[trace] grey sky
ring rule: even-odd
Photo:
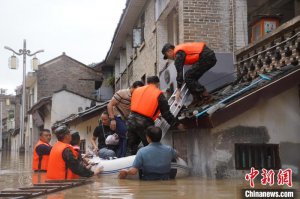
[[[8,59],[13,53],[4,49],[3,46],[8,46],[17,51],[23,47],[23,39],[26,39],[28,49],[34,52],[40,49],[44,49],[46,51],[37,55],[41,63],[45,62],[60,55],[64,52],[69,56],[85,64],[102,61],[105,57],[109,49],[114,32],[122,12],[125,7],[126,0],[30,0],[0,0],[0,88],[8,89],[13,94],[15,87],[22,84],[22,58],[19,57],[19,70],[12,70],[8,68]],[[31,71],[31,61],[32,57],[27,57],[27,71]]]

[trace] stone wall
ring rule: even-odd
[[[82,79],[100,79],[101,77],[99,73],[98,75],[95,71],[63,54],[63,55],[47,63],[41,65],[37,72],[38,96],[38,100],[43,97],[52,96],[53,92],[61,89],[65,87],[69,90],[87,97],[92,97],[92,92],[95,91],[95,82],[91,81],[79,80]]]

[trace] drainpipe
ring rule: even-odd
[[[235,16],[234,1],[236,0],[231,0],[232,17],[232,47],[233,61],[234,65],[236,64],[235,55],[235,38],[236,40],[235,35]]]

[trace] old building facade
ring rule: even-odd
[[[95,90],[95,86],[96,82],[103,80],[101,73],[100,73],[80,62],[70,57],[63,53],[62,55],[46,62],[40,65],[36,73],[36,78],[37,90],[36,92],[37,96],[37,100],[40,100],[41,98],[51,96],[55,91],[60,90],[63,86],[69,90],[87,97],[92,97],[92,95]]]
[[[90,107],[93,100],[95,105],[97,100],[98,102],[96,91],[102,83],[103,79],[102,73],[70,57],[63,53],[62,55],[55,58],[44,63],[39,66],[37,71],[28,73],[26,77],[26,112],[29,111],[29,114],[26,115],[26,124],[24,140],[25,140],[25,151],[31,151],[38,138],[39,131],[44,128],[50,128],[53,123],[74,112],[83,111],[86,107]],[[72,101],[72,94],[74,98]],[[85,104],[83,107],[83,100]]]
[[[268,0],[259,1],[243,0],[231,0],[219,1],[201,0],[197,1],[189,0],[157,0],[145,1],[129,0],[120,20],[113,39],[111,47],[106,56],[106,63],[113,66],[115,70],[115,86],[116,90],[128,87],[133,81],[140,80],[145,80],[148,75],[159,75],[159,72],[164,70],[167,66],[171,72],[171,79],[174,79],[175,70],[172,62],[166,62],[161,54],[161,50],[166,41],[175,44],[186,42],[199,41],[203,41],[218,54],[227,54],[227,58],[231,56],[232,60],[228,62],[234,62],[234,56],[235,51],[247,45],[251,42],[252,32],[251,26],[262,16],[278,18],[279,25],[291,19],[299,14],[299,2],[295,0],[284,1],[278,0],[275,2]],[[136,35],[132,34],[135,30],[139,30],[140,34]],[[137,47],[133,45],[137,41],[141,44]],[[217,56],[221,65],[223,59]],[[225,69],[233,73],[233,69]],[[163,72],[160,79],[164,79]],[[171,87],[170,84],[165,87]]]
[[[16,101],[16,97],[12,95],[8,95],[4,93],[1,92],[0,95],[0,122],[0,135],[0,151],[3,150],[9,150],[11,146],[11,134],[14,132],[15,128],[15,119],[16,109],[15,105]]]
[[[127,4],[115,33],[112,45],[106,57],[106,62],[114,66],[115,70],[116,84],[116,89],[128,87],[126,86],[136,80],[144,80],[146,76],[157,74],[165,67],[166,63],[161,54],[161,49],[166,42],[177,44],[185,42],[198,41],[203,41],[216,52],[225,53],[232,53],[234,50],[247,45],[247,16],[245,11],[247,2],[243,0],[227,1],[208,1],[174,0],[164,1],[160,0],[144,1],[138,1],[130,0]],[[132,34],[135,28],[141,28],[141,35],[139,35],[141,43],[139,47],[133,48],[133,42],[138,38]],[[233,7],[238,5],[239,9]]]
[[[268,169],[292,168],[296,179],[299,172],[299,158],[294,158],[287,154],[296,154],[300,147],[299,124],[300,113],[299,106],[299,50],[296,46],[299,39],[299,13],[300,7],[299,0],[215,0],[155,0],[147,1],[129,0],[119,22],[112,43],[105,60],[108,64],[113,65],[115,70],[115,90],[128,87],[133,81],[146,79],[149,75],[160,75],[162,91],[176,86],[176,76],[173,61],[164,61],[161,51],[164,44],[168,42],[175,44],[186,42],[203,41],[216,52],[218,61],[216,68],[226,68],[216,80],[231,74],[236,82],[226,89],[232,92],[246,84],[256,80],[259,74],[271,75],[287,71],[264,86],[228,104],[223,108],[212,115],[207,115],[198,121],[193,114],[204,109],[194,110],[182,122],[187,124],[187,132],[169,131],[162,142],[174,146],[187,161],[192,168],[192,174],[210,178],[225,178],[242,177],[249,169],[249,165],[260,169],[264,167]],[[209,90],[218,89],[223,97],[224,88],[220,84]],[[208,86],[209,80],[203,84]]]

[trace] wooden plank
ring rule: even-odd
[[[70,186],[68,185],[72,186],[75,184],[73,183],[44,183],[40,184],[33,184],[33,186]]]
[[[38,186],[34,187],[22,187],[18,189],[24,190],[39,189],[61,189],[61,186],[55,186],[51,187],[47,186]]]
[[[32,193],[0,193],[0,197],[10,197],[25,196],[32,196]]]
[[[80,186],[88,183],[92,183],[94,181],[83,179],[77,179],[75,180],[47,180],[46,183],[33,184],[33,186],[29,187],[21,187],[15,190],[4,190],[0,192],[0,197],[14,197],[14,199],[18,199],[22,198],[22,199],[26,198],[30,198],[42,195],[44,195],[56,192],[70,188]]]
[[[73,182],[85,182],[90,180],[82,179],[75,179],[73,180],[47,180],[44,182],[49,183],[58,183]]]
[[[31,192],[41,192],[48,193],[49,191],[49,189],[27,189],[29,190],[24,189],[22,190],[14,190],[17,191]]]
[[[1,193],[20,193],[18,192],[23,193],[35,193],[42,192],[46,192],[46,190],[4,190],[0,192]]]
[[[62,189],[58,190],[59,189],[50,189],[46,190],[46,193],[44,195],[52,193],[59,191],[63,190]]]

